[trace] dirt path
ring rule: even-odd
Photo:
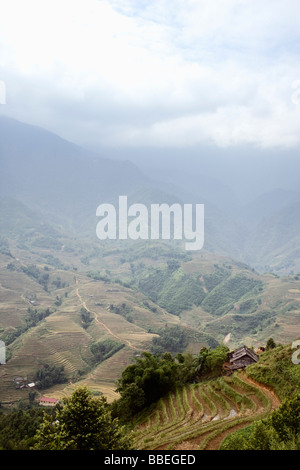
[[[98,319],[98,317],[97,313],[91,310],[87,307],[86,303],[82,298],[82,297],[79,292],[79,288],[77,286],[76,293],[76,294],[80,301],[83,307],[94,316],[96,322],[106,329],[109,334],[118,340],[122,342],[126,342],[128,346],[132,349],[137,350],[137,348],[128,340],[122,338],[113,333],[109,327],[104,323]],[[77,278],[76,283],[78,286],[78,280]]]
[[[280,400],[274,391],[269,387],[251,378],[245,373],[241,374],[241,376],[244,381],[257,387],[262,390],[265,395],[270,399],[271,405],[271,410],[278,408],[280,406],[281,402]]]
[[[237,431],[249,425],[252,421],[250,419],[249,421],[234,425],[233,427],[228,430],[226,430],[218,435],[210,441],[209,440],[209,444],[205,448],[205,450],[218,450],[221,444],[221,443],[227,435]]]

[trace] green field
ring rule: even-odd
[[[135,433],[135,447],[139,449],[164,450],[216,450],[226,435],[240,428],[250,424],[253,420],[267,416],[271,410],[279,406],[280,401],[277,397],[261,385],[253,382],[244,374],[236,374],[232,377],[224,377],[204,383],[193,384],[177,390],[159,401],[154,411]]]
[[[294,364],[291,359],[292,355],[291,345],[280,345],[261,354],[257,363],[229,375],[223,372],[218,378],[205,379],[179,387],[160,399],[148,412],[142,413],[134,430],[134,445],[137,449],[160,450],[215,450],[228,448],[228,442],[238,442],[236,436],[245,429],[251,433],[252,424],[265,419],[284,402],[299,393],[300,387],[300,372],[299,365]]]

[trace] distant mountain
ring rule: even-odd
[[[79,236],[94,237],[97,220],[95,215],[97,206],[102,203],[114,203],[117,209],[119,195],[128,195],[128,203],[142,203],[148,206],[153,203],[205,203],[205,249],[223,253],[237,253],[236,248],[238,244],[236,235],[238,231],[233,220],[228,220],[222,211],[208,200],[204,184],[198,188],[195,180],[190,192],[188,192],[188,175],[185,175],[184,186],[173,185],[162,180],[158,171],[156,179],[151,179],[134,164],[128,161],[110,160],[75,145],[43,129],[25,124],[1,116],[0,121],[0,141],[1,183],[0,196],[18,201],[26,206],[25,214],[30,210],[38,214],[44,221],[61,226]],[[2,204],[2,212],[9,201],[5,198]],[[12,214],[14,220],[19,217],[20,213],[14,213],[15,205]],[[205,182],[207,190],[209,182]]]
[[[250,158],[225,155],[228,161],[218,155],[202,154],[196,159],[192,152],[183,159],[180,167],[178,156],[174,155],[174,167],[171,158],[160,163],[159,156],[146,153],[141,158],[141,169],[133,150],[134,163],[126,159],[107,159],[92,151],[84,149],[41,128],[22,123],[0,115],[0,197],[4,198],[0,209],[6,216],[4,231],[13,225],[16,232],[20,220],[27,224],[32,218],[32,227],[36,227],[40,218],[55,230],[59,227],[80,237],[95,238],[96,210],[99,204],[107,202],[118,204],[119,195],[127,195],[129,204],[139,202],[148,206],[153,203],[203,203],[205,207],[205,250],[226,255],[247,263],[259,270],[269,269],[281,273],[299,270],[300,256],[298,252],[299,242],[299,219],[294,212],[300,197],[296,185],[298,164],[294,154],[287,156],[285,169],[282,155],[275,152],[274,165],[270,165],[271,155],[260,161],[259,156]],[[26,208],[21,210],[17,203],[23,204]],[[265,192],[261,191],[265,178]],[[279,181],[282,173],[282,187]],[[241,189],[245,185],[244,196]],[[290,204],[294,204],[294,209],[290,209]],[[243,159],[245,167],[243,175]]]
[[[264,193],[253,200],[247,204],[242,206],[239,211],[239,215],[245,222],[252,226],[258,222],[260,222],[262,218],[267,218],[273,215],[277,212],[283,209],[289,205],[295,203],[300,200],[300,191],[290,191],[278,188],[271,191]]]
[[[299,200],[282,208],[268,217],[263,217],[250,233],[245,245],[244,256],[245,261],[250,261],[261,271],[271,271],[300,273],[300,198]]]
[[[10,196],[23,202],[31,208],[51,218],[54,222],[73,225],[77,228],[89,217],[94,216],[98,205],[102,202],[108,202],[115,198],[116,194],[130,194],[148,184],[148,180],[135,165],[129,162],[115,162],[100,157],[40,128],[21,123],[1,116],[0,121],[1,191],[1,196]]]
[[[189,174],[188,183],[199,178],[199,188],[201,188],[204,176],[208,184],[207,190],[218,195],[218,204],[220,208],[226,200],[227,210],[231,210],[231,204],[247,204],[264,194],[279,189],[299,192],[300,157],[299,148],[292,149],[280,148],[261,148],[250,146],[218,147],[211,145],[180,148],[129,148],[105,149],[105,156],[122,160],[128,159],[137,165],[147,174],[151,171],[160,175],[163,171],[165,175],[170,171],[173,183],[178,183],[184,179],[184,174]],[[206,198],[212,201],[217,202],[206,193]]]
[[[270,270],[282,274],[298,272],[300,268],[299,243],[300,221],[291,208],[292,204],[295,211],[300,200],[300,187],[299,183],[300,165],[299,151],[286,149],[230,148],[219,149],[207,146],[199,148],[162,150],[156,148],[152,159],[149,150],[145,149],[140,155],[133,150],[132,161],[136,163],[153,178],[167,181],[167,188],[177,188],[177,194],[182,194],[187,199],[200,202],[202,196],[213,204],[214,210],[212,214],[207,204],[206,221],[206,241],[205,248],[210,251],[225,254],[247,263],[260,271]],[[121,149],[112,156],[121,158]]]

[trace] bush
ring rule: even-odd
[[[65,383],[67,380],[64,370],[64,366],[58,366],[54,365],[44,364],[43,368],[39,369],[36,373],[34,377],[34,381],[36,382],[36,388],[41,389],[48,388],[56,384]]]
[[[111,339],[107,339],[100,342],[93,344],[90,349],[97,363],[104,361],[113,355],[125,346],[124,344],[118,342]]]
[[[167,352],[174,354],[184,351],[188,344],[188,339],[186,333],[183,329],[178,326],[168,327],[163,329],[159,331],[159,337],[153,337],[152,341],[151,352],[154,354],[158,354],[162,353]]]
[[[120,393],[121,397],[113,407],[119,410],[121,418],[131,416],[152,404],[177,386],[183,383],[182,377],[180,373],[183,365],[176,361],[174,357],[168,353],[161,355],[153,355],[148,352],[143,352],[141,358],[136,358],[136,363],[129,366],[124,370],[121,377],[118,382],[118,387],[116,391]]]

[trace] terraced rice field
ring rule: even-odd
[[[222,441],[228,434],[248,425],[254,420],[265,416],[273,409],[279,406],[280,402],[276,395],[261,384],[255,383],[242,371],[229,377],[224,377],[204,383],[194,384],[178,389],[159,401],[155,409],[145,422],[141,423],[135,433],[135,448],[142,450],[214,450],[218,449]]]

